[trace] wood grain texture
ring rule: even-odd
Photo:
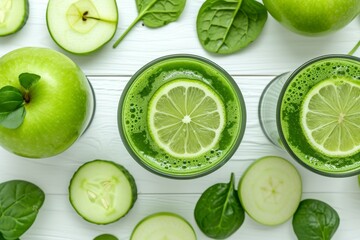
[[[46,159],[29,159],[16,156],[0,148],[0,182],[11,179],[24,179],[39,185],[46,192],[46,201],[31,229],[20,239],[25,240],[78,240],[91,239],[102,233],[111,233],[123,240],[128,239],[135,224],[149,214],[159,211],[172,211],[184,216],[193,226],[197,233],[199,240],[207,239],[196,225],[192,214],[195,204],[201,193],[210,186],[219,182],[227,182],[231,172],[235,172],[237,182],[245,170],[255,159],[268,155],[282,156],[294,164],[301,174],[303,181],[303,198],[316,198],[327,202],[339,212],[341,219],[340,227],[333,240],[360,240],[360,190],[356,177],[340,178],[329,178],[312,173],[301,166],[286,153],[274,147],[266,138],[260,128],[257,112],[258,102],[262,91],[275,75],[292,70],[309,59],[320,55],[332,53],[347,53],[360,38],[360,21],[359,17],[343,29],[331,35],[313,38],[300,36],[286,30],[270,17],[260,38],[248,48],[233,55],[223,56],[209,54],[202,49],[197,39],[195,25],[197,12],[204,0],[188,0],[183,14],[178,21],[158,29],[150,29],[138,24],[116,49],[112,49],[112,42],[99,51],[85,56],[78,56],[67,53],[58,47],[52,40],[47,30],[45,15],[47,1],[37,0],[30,0],[30,16],[28,22],[20,32],[8,37],[0,38],[0,56],[18,47],[31,46],[49,47],[64,53],[76,62],[88,76],[96,94],[96,114],[91,126],[71,148],[58,156]],[[246,102],[247,124],[243,140],[238,149],[228,163],[212,174],[194,180],[176,180],[164,178],[148,172],[135,161],[126,150],[118,132],[117,119],[117,109],[119,99],[125,86],[133,74],[146,63],[158,57],[179,53],[195,54],[208,58],[221,66],[232,75],[240,88]],[[79,217],[69,204],[67,190],[70,179],[75,170],[84,163],[94,159],[103,159],[112,160],[125,166],[134,176],[138,186],[139,198],[131,212],[118,222],[105,226],[99,226],[88,223]],[[247,216],[244,225],[230,239],[265,240],[296,239],[291,227],[291,221],[277,227],[265,227],[253,221]],[[135,0],[117,0],[120,17],[116,37],[120,36],[136,15]]]

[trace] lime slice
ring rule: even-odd
[[[225,124],[225,108],[223,103],[218,94],[206,84],[200,81],[185,79],[178,79],[169,82],[160,87],[155,93],[149,103],[148,110],[148,122],[150,133],[154,141],[165,151],[172,156],[182,158],[190,158],[198,156],[212,149],[218,141]]]
[[[323,81],[312,88],[305,97],[301,109],[301,125],[305,135],[312,147],[331,157],[341,157],[350,156],[360,151],[360,85],[346,78],[338,78],[336,79],[330,79]]]

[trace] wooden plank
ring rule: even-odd
[[[178,21],[161,28],[150,29],[141,25],[141,23],[137,24],[117,49],[113,49],[112,45],[136,16],[136,9],[134,0],[118,0],[119,18],[118,29],[114,39],[101,50],[86,56],[79,56],[65,52],[55,44],[47,30],[45,13],[47,1],[33,0],[30,4],[30,14],[28,22],[20,32],[8,37],[0,38],[0,56],[16,48],[27,46],[36,46],[53,48],[67,55],[77,62],[86,73],[92,75],[132,75],[146,63],[164,55],[184,53],[199,55],[208,58],[222,66],[233,75],[275,75],[292,70],[311,58],[330,53],[348,53],[359,39],[359,30],[360,21],[356,19],[343,29],[328,36],[316,37],[306,37],[298,35],[286,30],[269,15],[267,23],[261,36],[249,47],[238,53],[226,56],[211,54],[202,49],[196,34],[196,19],[197,13],[204,0],[188,0],[183,13]]]

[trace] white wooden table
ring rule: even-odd
[[[303,198],[315,198],[327,202],[337,210],[342,220],[333,240],[360,240],[360,190],[356,177],[342,178],[328,178],[310,172],[298,164],[285,153],[272,146],[262,132],[258,120],[257,111],[259,96],[266,85],[275,75],[293,70],[302,63],[316,56],[331,53],[346,53],[360,40],[360,21],[359,17],[343,29],[330,35],[315,38],[299,36],[285,29],[269,15],[265,28],[259,39],[246,49],[233,55],[222,56],[210,54],[203,50],[197,39],[195,24],[197,13],[204,0],[188,0],[184,12],[178,21],[158,29],[150,29],[138,24],[128,35],[117,49],[112,49],[112,44],[136,16],[135,0],[117,0],[119,12],[119,25],[115,38],[101,50],[86,56],[77,56],[65,52],[54,43],[47,30],[45,17],[47,0],[30,0],[30,17],[25,27],[18,33],[8,37],[0,38],[0,56],[18,47],[31,46],[49,47],[64,53],[78,63],[89,78],[95,90],[97,101],[96,114],[91,126],[85,134],[67,151],[53,158],[36,160],[18,157],[0,148],[0,182],[13,179],[23,179],[35,183],[45,191],[46,199],[33,226],[23,235],[22,240],[89,240],[102,233],[110,233],[124,240],[128,239],[134,227],[143,217],[158,211],[170,211],[180,214],[192,224],[199,239],[208,239],[197,227],[193,215],[195,204],[202,192],[215,183],[229,181],[230,173],[234,171],[237,182],[244,171],[255,159],[268,155],[275,155],[285,157],[295,165],[301,174],[303,181]],[[123,89],[130,77],[142,66],[155,58],[174,53],[185,53],[196,54],[210,59],[220,65],[232,75],[238,84],[244,96],[247,110],[247,124],[244,138],[237,151],[227,164],[212,174],[193,180],[172,180],[155,175],[142,168],[127,152],[119,136],[117,124],[117,105]],[[122,219],[110,225],[101,226],[90,224],[78,216],[69,204],[67,190],[70,178],[76,169],[84,163],[94,159],[108,159],[124,165],[135,177],[138,188],[138,199],[133,209]],[[296,239],[290,221],[276,227],[265,227],[253,221],[247,215],[244,224],[230,239],[263,240]],[[355,55],[360,56],[359,50]]]

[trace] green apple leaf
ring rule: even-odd
[[[25,114],[24,99],[22,94],[20,90],[12,86],[6,86],[0,89],[0,125],[6,128],[14,129],[20,126],[24,120]]]
[[[12,86],[6,86],[0,89],[0,113],[5,113],[13,111],[19,108],[23,104],[24,100],[21,91],[16,88]]]
[[[30,73],[22,73],[19,75],[19,79],[21,86],[27,90],[28,90],[35,84],[40,80],[40,76],[36,74]]]
[[[0,125],[6,128],[11,129],[15,129],[19,127],[23,122],[26,113],[25,108],[26,107],[22,106],[21,107],[11,112],[7,113],[0,113]]]

